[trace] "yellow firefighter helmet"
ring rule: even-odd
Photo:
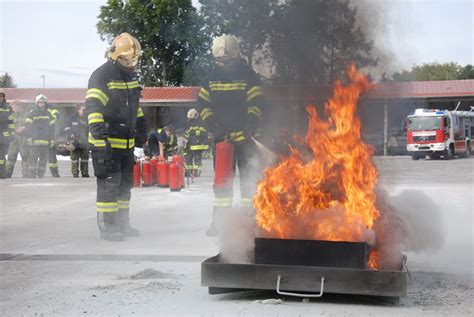
[[[119,62],[123,66],[127,68],[135,68],[142,53],[141,51],[141,47],[137,39],[132,36],[128,33],[122,33],[113,40],[111,48],[107,56],[114,62]]]
[[[188,110],[187,114],[187,118],[190,119],[195,119],[199,117],[199,114],[197,110],[193,108],[189,110]]]
[[[238,59],[240,55],[240,46],[236,37],[231,35],[224,34],[218,37],[214,38],[212,46],[212,54],[217,63],[227,64],[228,63],[234,61]]]
[[[35,98],[35,104],[39,104],[37,103],[42,102],[47,103],[48,101],[47,97],[43,94],[38,94]]]

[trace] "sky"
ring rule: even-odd
[[[86,87],[88,79],[93,70],[105,62],[104,53],[108,45],[101,41],[96,29],[98,10],[106,1],[90,0],[46,0],[0,0],[0,74],[7,72],[13,76],[16,84],[21,88],[42,87],[44,74],[46,88]],[[411,68],[413,64],[420,64],[432,62],[456,62],[461,65],[474,64],[474,0],[396,0],[379,2],[375,0],[366,0],[370,3],[381,4],[383,9],[379,17],[383,21],[374,44],[387,55],[383,62],[389,72]],[[197,0],[192,1],[197,5]]]

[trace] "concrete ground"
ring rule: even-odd
[[[222,295],[209,295],[206,288],[200,286],[200,261],[219,252],[219,243],[216,238],[206,237],[205,232],[211,219],[212,182],[210,161],[206,161],[203,175],[181,193],[158,188],[133,188],[131,205],[132,224],[141,230],[141,236],[118,243],[103,241],[98,238],[95,209],[95,179],[73,179],[69,173],[69,161],[60,161],[61,178],[21,179],[17,169],[14,178],[0,181],[0,312],[2,316],[63,315],[109,315],[116,316],[139,315],[308,315],[355,315],[359,316],[412,315],[474,315],[474,284],[473,280],[474,246],[473,226],[474,158],[448,161],[412,160],[406,157],[375,158],[379,169],[381,185],[395,202],[405,197],[404,192],[419,193],[420,201],[431,208],[416,208],[412,211],[413,221],[428,223],[434,231],[420,231],[413,249],[431,246],[421,251],[406,252],[411,273],[407,297],[402,300],[400,306],[386,305],[365,297],[339,296],[324,296],[310,301],[280,296],[273,292],[259,291]]]

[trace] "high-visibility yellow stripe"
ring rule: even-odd
[[[139,85],[138,81],[132,81],[130,82],[111,82],[107,83],[107,86],[110,90],[115,89],[129,89],[138,88],[139,86]]]
[[[208,102],[210,101],[210,95],[208,91],[204,88],[201,88],[199,92],[199,97],[204,100]]]
[[[209,117],[213,115],[213,111],[209,108],[204,108],[201,112],[201,119],[204,121],[208,119]]]
[[[118,208],[121,209],[125,209],[129,208],[129,205],[130,201],[128,200],[118,200]]]
[[[5,164],[5,160],[0,160],[0,165],[4,165]]]
[[[232,197],[220,198],[215,197],[213,201],[213,206],[218,207],[232,207]]]
[[[98,112],[95,112],[88,115],[88,124],[99,123],[104,122],[104,119],[102,114]]]
[[[109,97],[101,90],[96,88],[92,88],[87,90],[86,99],[93,98],[97,99],[105,106],[106,106],[109,100]]]
[[[243,133],[243,131],[236,131],[238,132],[233,132],[229,134],[229,137],[231,141],[235,141],[237,142],[242,141],[246,139]]]
[[[3,132],[3,136],[10,136],[10,132]]]
[[[48,140],[33,140],[33,144],[36,145],[49,145],[50,141]]]
[[[96,139],[92,137],[91,133],[89,133],[88,138],[88,142],[94,146],[95,147],[105,147],[106,145],[105,141],[101,139]]]
[[[263,88],[260,86],[254,86],[248,91],[247,92],[247,101],[250,101],[255,98],[255,97],[264,95]]]
[[[253,114],[259,118],[260,119],[262,119],[263,115],[263,114],[259,107],[249,107],[248,110],[248,114]]]
[[[144,115],[143,111],[141,107],[138,107],[137,114],[137,118],[140,117],[144,117]]]
[[[246,83],[225,83],[227,84],[219,83],[211,83],[209,86],[211,91],[224,91],[241,90],[245,90],[245,89],[247,85]]]
[[[8,128],[15,128],[15,124],[8,124]]]
[[[48,163],[48,167],[51,168],[57,168],[58,166],[58,164],[56,163]]]
[[[241,197],[241,204],[244,206],[248,206],[252,204],[252,198],[245,197]]]
[[[29,118],[28,118],[24,121],[27,123],[33,123],[33,120]]]
[[[190,150],[205,150],[209,149],[209,146],[207,145],[192,145],[191,147],[190,145]]]
[[[57,122],[55,120],[51,120],[49,123],[49,125],[53,125]]]
[[[96,211],[99,212],[117,212],[118,210],[118,203],[116,202],[96,202]]]
[[[108,138],[107,140],[109,141],[112,148],[123,149],[131,148],[134,147],[135,140],[133,139],[128,139],[128,142],[127,141],[127,139],[115,138]],[[128,144],[128,146],[127,147],[127,142]]]

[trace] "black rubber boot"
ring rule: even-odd
[[[119,209],[120,229],[122,233],[126,236],[131,237],[135,237],[140,236],[140,231],[130,225],[129,213],[129,209]]]
[[[116,223],[118,219],[118,212],[107,213],[97,212],[97,217],[100,236],[103,240],[112,241],[123,241],[125,237],[120,228]]]

